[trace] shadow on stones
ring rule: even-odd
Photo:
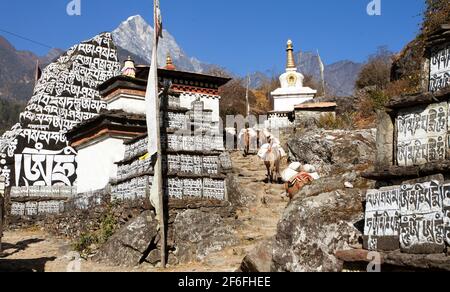
[[[56,257],[45,257],[47,258],[29,259],[0,259],[0,272],[45,272],[45,267],[47,263],[56,260]]]
[[[32,238],[34,239],[29,239],[21,241],[15,244],[6,243],[2,243],[2,248],[4,251],[7,250],[14,250],[11,252],[7,252],[9,253],[4,252],[0,253],[0,258],[5,258],[25,250],[30,246],[28,245],[39,243],[44,241],[44,239]]]

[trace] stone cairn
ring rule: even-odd
[[[384,112],[380,112],[377,139],[377,157],[374,171],[363,175],[367,178],[376,180],[379,188],[367,191],[364,236],[364,248],[373,251],[392,251],[399,250],[403,253],[414,254],[443,254],[450,244],[450,75],[450,25],[444,25],[429,38],[424,63],[424,77],[421,93],[417,94],[392,98]]]

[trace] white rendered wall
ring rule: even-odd
[[[120,95],[115,98],[109,101],[107,101],[107,109],[110,110],[122,110],[128,113],[136,114],[140,114],[144,115],[145,113],[145,98],[143,97],[124,95]]]
[[[191,104],[198,98],[204,102],[205,109],[212,110],[212,122],[220,122],[220,97],[213,95],[209,95],[194,93],[187,93],[185,92],[180,94],[180,106],[186,108],[191,109]],[[141,97],[125,95],[122,94],[108,101],[107,110],[122,110],[129,113],[140,114],[145,114],[145,98]]]
[[[98,190],[104,188],[109,183],[110,179],[116,178],[117,172],[117,167],[114,163],[124,159],[125,148],[123,139],[109,137],[94,143],[86,147],[78,149],[77,159],[78,161],[76,187],[77,185],[77,193],[81,193]]]
[[[313,100],[313,96],[309,97],[274,97],[274,111],[279,112],[293,112],[295,106],[309,101]]]

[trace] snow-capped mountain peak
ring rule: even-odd
[[[153,27],[148,24],[143,17],[139,15],[135,15],[130,17],[119,25],[119,27],[112,32],[116,45],[140,57],[150,64],[152,52],[152,43],[154,31]],[[195,58],[187,56],[171,34],[167,30],[163,30],[163,38],[160,40],[158,54],[158,63],[160,67],[164,66],[167,54],[169,53],[178,69],[183,70],[197,72],[201,72],[203,71],[201,62]]]

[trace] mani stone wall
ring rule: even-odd
[[[378,113],[377,159],[376,163],[379,174],[383,171],[394,177],[396,173],[400,180],[405,171],[399,169],[403,167],[416,167],[417,172],[428,174],[435,174],[433,167],[450,161],[450,121],[449,117],[450,109],[450,25],[443,25],[441,29],[431,35],[427,43],[426,55],[423,59],[424,69],[423,92],[410,95],[393,96],[386,105],[387,111]],[[400,167],[395,170],[391,167]]]
[[[0,140],[0,174],[6,178],[8,186],[32,187],[53,186],[72,186],[76,178],[76,151],[68,146],[65,133],[74,126],[93,117],[106,107],[105,103],[101,101],[97,86],[105,81],[118,74],[120,70],[116,49],[110,33],[104,33],[71,48],[56,60],[45,68],[41,77],[37,83],[25,111],[20,114],[20,121],[11,130],[6,132]]]
[[[391,251],[399,249],[404,253],[423,254],[442,254],[450,244],[450,108],[450,24],[432,35],[428,41],[427,55],[424,59],[428,86],[423,86],[424,92],[412,95],[392,97],[387,106],[387,112],[378,112],[377,156],[374,171],[364,174],[364,177],[375,180],[380,188],[376,190],[368,190],[366,197],[366,203],[364,237],[364,245],[366,249],[380,251]]]
[[[308,103],[299,105],[295,107],[295,126],[300,127],[308,123],[309,121],[314,120],[317,122],[323,117],[329,115],[336,118],[336,112],[337,104],[333,102],[319,102],[315,103]]]
[[[191,110],[181,108],[178,100],[180,96],[171,95],[167,97],[170,102],[167,110],[163,111],[162,144],[165,153],[163,159],[164,186],[166,195],[170,200],[194,199],[199,200],[215,200],[222,201],[226,200],[226,176],[222,174],[222,170],[231,168],[230,162],[223,156],[223,152],[214,150],[216,146],[212,127],[211,111],[204,109],[203,101],[193,101]],[[151,187],[154,174],[153,163],[150,158],[143,158],[147,150],[147,136],[142,136],[125,143],[125,159],[118,163],[118,171],[117,180],[112,183],[112,200],[126,200],[146,197]]]

